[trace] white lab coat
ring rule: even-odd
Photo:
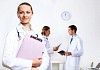
[[[54,53],[53,48],[54,47],[50,47],[49,40],[45,39],[48,37],[44,36],[43,35],[44,40],[46,43],[45,47],[46,47],[49,57],[50,58],[51,58],[51,54],[53,54]],[[49,65],[47,69],[48,70],[52,70],[52,67],[51,60],[49,60]]]
[[[71,45],[69,41],[69,45],[66,52],[71,52],[73,54],[70,56],[66,56],[65,70],[79,70],[80,57],[83,53],[83,47],[81,39],[76,35],[73,37],[73,42],[72,40]]]
[[[19,58],[16,58],[16,56],[20,47],[22,41],[25,35],[28,33],[35,35],[34,31],[33,30],[32,28],[30,32],[28,32],[25,30],[23,25],[21,24],[19,24],[16,29],[15,29],[12,31],[8,33],[5,46],[4,48],[3,59],[3,65],[6,67],[10,68],[12,70],[31,70],[32,68],[32,60],[28,60]],[[49,62],[49,57],[45,48],[44,52],[41,66],[37,69],[42,70],[46,70],[48,66]],[[18,36],[17,29],[20,35],[20,40]]]

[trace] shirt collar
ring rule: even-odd
[[[77,35],[76,33],[73,37],[72,35],[71,38],[75,38]]]

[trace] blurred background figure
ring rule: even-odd
[[[41,35],[42,34],[45,42],[46,42],[45,46],[49,55],[50,58],[52,56],[49,54],[53,54],[55,50],[56,52],[58,50],[58,46],[54,47],[50,47],[49,41],[48,38],[50,34],[50,27],[48,26],[44,26],[42,29]],[[47,69],[48,70],[52,70],[51,60],[49,60],[49,65]]]

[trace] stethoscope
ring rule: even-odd
[[[18,37],[18,41],[21,40],[21,37],[19,32],[17,28],[16,27]]]
[[[22,40],[21,39],[20,33],[19,32],[17,28],[16,27],[18,37],[18,41]],[[38,36],[38,34],[34,34],[36,35],[37,38]]]

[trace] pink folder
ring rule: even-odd
[[[30,37],[30,35],[29,35],[25,36],[25,38],[23,40],[18,53],[17,56],[19,58],[27,59],[32,60],[36,58],[40,58],[41,57],[42,58],[44,47],[44,43],[39,41],[40,40],[33,39],[35,38]]]

